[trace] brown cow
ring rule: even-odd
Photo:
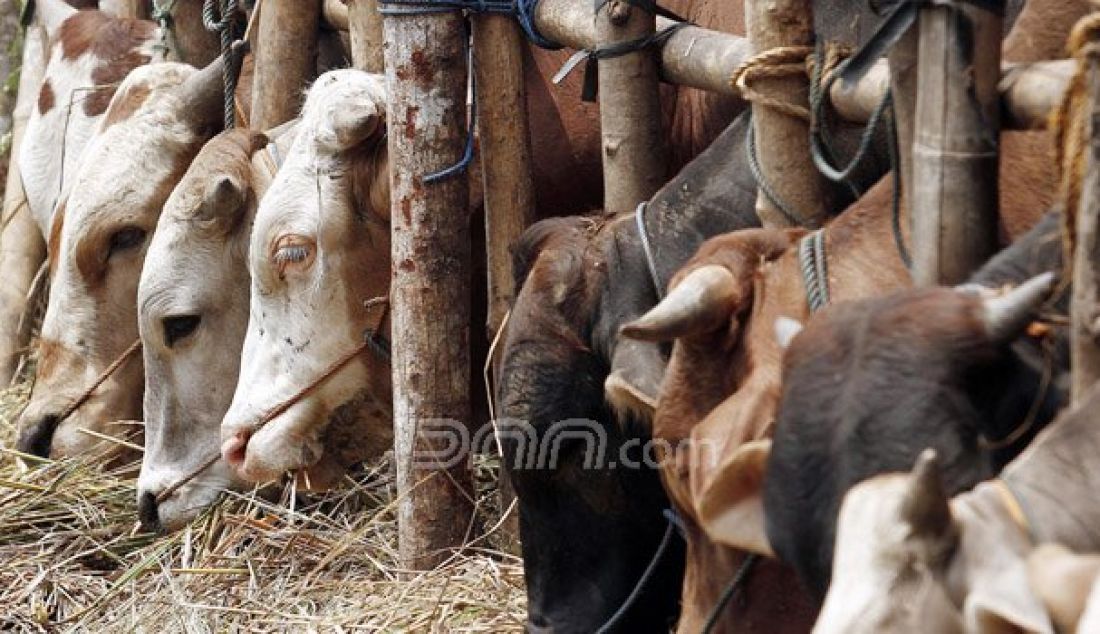
[[[733,234],[712,240],[675,278],[670,287],[684,286],[624,333],[649,340],[677,340],[665,376],[654,420],[654,434],[674,449],[662,466],[665,486],[689,526],[688,572],[684,588],[684,623],[700,624],[737,568],[730,546],[767,553],[757,475],[768,451],[768,438],[778,402],[782,351],[772,332],[779,316],[804,321],[809,315],[796,249],[782,250],[795,236],[789,233]],[[873,295],[909,285],[909,276],[897,254],[889,214],[892,187],[883,181],[825,229],[829,288],[834,302]],[[1010,239],[1032,225],[1049,206],[1053,195],[1048,138],[1040,133],[1007,133],[1002,136],[1001,194],[1002,226]],[[1030,2],[1022,15],[1020,25],[1006,40],[1005,59],[1029,61],[1054,49],[1040,35],[1055,32],[1061,39],[1084,10],[1084,3]],[[775,255],[784,254],[759,269],[747,254]],[[696,303],[696,311],[676,311],[677,295]],[[1045,17],[1043,34],[1026,30],[1035,27],[1034,12]],[[908,216],[903,209],[901,227],[908,227]]]

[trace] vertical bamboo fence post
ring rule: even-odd
[[[646,49],[617,57],[599,60],[598,85],[600,103],[605,211],[612,213],[631,211],[641,202],[649,199],[666,181],[667,152],[662,128],[657,61],[651,49]],[[651,35],[655,30],[657,17],[623,0],[608,0],[596,14],[596,43],[602,47]]]
[[[1085,124],[1090,140],[1086,150],[1086,170],[1076,217],[1075,243],[1073,267],[1073,289],[1071,309],[1071,332],[1072,400],[1076,403],[1100,378],[1100,277],[1100,237],[1097,232],[1100,221],[1100,50],[1097,43],[1091,43],[1085,55],[1087,67],[1088,117]]]
[[[383,54],[383,38],[382,16],[378,11],[378,0],[348,0],[348,13],[352,60],[355,68],[373,73],[384,73]]]
[[[478,122],[484,195],[487,269],[488,325],[490,342],[501,327],[515,292],[511,262],[511,247],[534,218],[532,162],[524,80],[523,35],[510,16],[483,14],[474,17],[474,67],[477,89]],[[506,472],[502,467],[499,485],[502,509],[508,510],[516,496]],[[514,543],[518,543],[518,513],[513,512],[504,525],[504,530]]]
[[[910,196],[913,184],[912,159],[913,136],[916,107],[917,74],[919,35],[917,28],[911,28],[894,46],[888,54],[892,107],[898,154],[901,189],[901,209],[904,216],[912,220]]]
[[[250,125],[254,129],[269,129],[296,117],[300,111],[306,85],[315,75],[320,8],[320,0],[264,0],[258,22],[259,36],[254,39],[253,50],[255,60]]]
[[[916,111],[912,153],[913,186],[909,196],[913,230],[913,280],[919,285],[960,283],[993,253],[996,247],[998,208],[998,156],[1000,107],[999,92],[1002,16],[967,3],[956,7],[928,5],[921,9]]]
[[[202,21],[203,1],[169,0],[154,0],[156,7],[170,8],[168,43],[170,59],[179,60],[200,68],[212,62],[220,53],[220,39],[218,34],[207,30]]]
[[[761,171],[771,189],[792,215],[798,214],[798,224],[810,227],[820,226],[830,208],[829,188],[812,163],[809,142],[809,122],[754,100],[752,104],[753,132]],[[781,47],[812,46],[814,42],[812,0],[745,0],[747,31],[753,55]],[[751,81],[753,89],[775,100],[808,108],[808,79],[803,73],[774,77],[762,76]],[[792,225],[787,215],[775,207],[762,190],[757,196],[756,211],[765,227],[783,227]]]
[[[433,441],[428,428],[445,419],[464,426],[471,415],[469,339],[470,303],[470,232],[467,177],[461,175],[426,184],[423,177],[454,164],[464,154],[466,108],[465,29],[459,12],[412,15],[384,16],[385,70],[388,90],[389,154],[391,180],[393,276],[391,287],[392,310],[395,448],[398,493],[399,555],[405,569],[426,569],[439,563],[464,541],[472,515],[472,481],[465,456],[455,464],[434,464],[426,458],[441,450],[445,441]]]
[[[0,219],[0,274],[4,278],[0,288],[0,386],[5,386],[12,380],[20,354],[29,341],[30,332],[26,328],[20,329],[20,319],[27,308],[27,296],[37,272],[46,255],[46,246],[40,228],[33,218],[27,204],[17,159],[26,125],[37,102],[39,87],[42,82],[46,62],[45,33],[36,23],[27,28],[24,40],[18,94],[12,117],[12,139],[9,164]]]

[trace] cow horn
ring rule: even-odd
[[[689,273],[666,297],[647,313],[637,320],[622,327],[621,334],[631,338],[649,341],[668,341],[693,333],[711,331],[721,326],[728,319],[735,308],[738,288],[733,275],[724,267],[717,265],[707,265]]]
[[[233,43],[227,54],[217,58],[205,67],[194,73],[179,87],[180,101],[183,117],[196,128],[212,126],[220,127],[224,120],[224,90],[223,69],[226,63],[230,64],[230,72],[234,74],[239,73],[244,54],[249,50],[248,42],[238,41]],[[227,56],[228,62],[224,61]]]
[[[914,532],[930,536],[945,535],[953,525],[953,521],[948,498],[942,480],[936,451],[928,447],[919,455],[910,477],[908,487],[901,508],[901,518],[913,527]]]
[[[1049,294],[1055,281],[1055,274],[1047,272],[1028,280],[1002,296],[984,299],[984,321],[987,335],[992,341],[1005,342],[1015,338],[1030,322],[1034,313]]]

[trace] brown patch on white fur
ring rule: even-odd
[[[239,184],[249,184],[253,181],[251,158],[253,154],[267,145],[268,137],[261,132],[243,128],[235,128],[205,145],[202,151],[204,159],[209,159],[209,164],[217,167],[218,178],[227,177]],[[247,204],[223,210],[209,210],[206,205],[201,204],[187,208],[188,214],[181,218],[196,221],[201,232],[208,236],[227,236],[237,229],[249,208]],[[197,176],[204,181],[209,180],[209,175],[204,174]]]
[[[62,201],[54,213],[47,245],[48,265],[48,269],[51,279],[55,271],[59,257],[60,243],[64,219],[66,202]]]
[[[140,109],[151,92],[151,88],[148,84],[136,83],[128,87],[126,93],[111,101],[111,105],[106,115],[103,125],[103,130],[115,124],[128,119]]]
[[[55,96],[52,87],[48,78],[43,83],[39,93],[38,102],[38,109],[41,114],[45,114],[52,109],[55,103]]]
[[[92,55],[101,63],[92,71],[92,80],[96,88],[85,95],[78,95],[83,102],[84,113],[89,116],[97,116],[106,111],[118,83],[134,68],[148,62],[151,57],[140,51],[140,47],[152,38],[157,30],[154,22],[124,18],[113,18],[97,11],[81,11],[64,22],[58,36],[64,60],[73,60],[88,54]]]

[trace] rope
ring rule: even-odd
[[[655,574],[658,566],[670,546],[675,529],[675,522],[667,515],[668,519],[667,526],[657,550],[631,592],[611,617],[597,630],[595,634],[607,634],[623,619],[628,611],[638,599],[645,586]]]
[[[175,43],[176,58],[184,59],[184,53],[180,48],[178,38],[175,37],[173,12],[179,0],[171,0],[165,5],[160,5],[157,0],[152,0],[151,19],[159,24],[161,31],[160,41],[154,46],[154,50],[160,51],[166,59],[172,48],[169,44],[170,37]]]
[[[730,85],[739,90],[743,99],[809,123],[811,119],[810,110],[803,106],[766,95],[751,87],[749,82],[761,79],[772,79],[805,76],[807,72],[807,58],[815,51],[813,46],[782,46],[760,52],[741,63],[734,71],[730,80]]]
[[[798,253],[800,268],[806,291],[807,300],[811,313],[816,312],[828,304],[830,300],[824,242],[825,238],[824,229],[819,229],[802,238],[799,243]]]
[[[602,59],[610,59],[653,48],[659,49],[679,30],[691,24],[681,21],[646,36],[587,49],[580,49],[566,61],[552,79],[553,84],[559,84],[584,60],[585,68],[581,97],[582,101],[595,102],[598,95],[598,61]]]
[[[97,379],[91,384],[58,415],[55,425],[59,425],[86,403],[100,386],[109,378],[134,354],[141,349],[142,343],[140,338],[135,341],[101,373]]]
[[[746,578],[760,556],[752,552],[746,557],[733,578],[724,590],[717,603],[710,614],[703,628],[702,633],[705,634],[712,632],[720,618],[722,611],[736,593],[743,585]]]
[[[636,225],[647,266],[658,300],[664,299],[664,288],[657,270],[654,256],[645,226],[644,216],[647,206],[647,202],[643,201],[637,206],[635,214]]]
[[[770,204],[781,213],[786,221],[792,226],[801,226],[800,216],[784,201],[778,195],[767,180],[759,161],[756,145],[754,127],[751,121],[751,110],[749,114],[750,120],[746,135],[746,152],[751,173],[758,188],[764,195]]]
[[[209,31],[218,33],[220,37],[223,66],[224,118],[224,130],[231,130],[235,125],[235,94],[238,77],[233,65],[229,63],[230,50],[233,40],[234,30],[238,9],[238,0],[205,0],[202,15],[204,27]],[[220,1],[219,8],[215,8],[215,1]]]
[[[268,423],[287,411],[294,405],[310,394],[334,375],[365,350],[370,349],[386,361],[390,361],[389,345],[380,333],[389,311],[389,303],[387,298],[377,298],[368,301],[365,305],[366,309],[384,302],[385,307],[377,326],[365,332],[363,340],[353,349],[343,355],[333,362],[311,381],[295,393],[264,412],[249,428],[253,434]],[[208,459],[200,466],[178,480],[157,495],[156,502],[160,504],[207,469],[217,463],[221,456],[219,451]]]

